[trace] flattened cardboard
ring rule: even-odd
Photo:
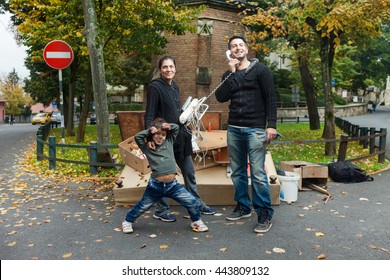
[[[235,189],[230,178],[226,176],[226,166],[217,166],[196,171],[196,176],[198,188],[198,192],[203,201],[209,205],[236,205],[234,199]],[[123,182],[123,187],[119,188],[116,185],[113,190],[114,191],[115,203],[117,206],[130,205],[135,205],[141,198],[149,180],[150,174],[143,175],[132,168],[126,165],[121,174],[120,178]],[[270,184],[271,198],[271,205],[280,205],[280,183]],[[177,178],[180,184],[184,184],[182,176],[178,175]],[[170,200],[169,204],[177,205],[176,201]]]

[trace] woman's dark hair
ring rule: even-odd
[[[175,66],[176,68],[176,63],[174,58],[172,56],[166,55],[164,56],[163,56],[159,59],[158,64],[158,69],[161,69],[162,65],[165,60],[171,60]]]

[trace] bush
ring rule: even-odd
[[[108,109],[110,112],[123,111],[142,111],[143,109],[143,104],[141,103],[131,103],[127,104],[110,104],[108,105]]]

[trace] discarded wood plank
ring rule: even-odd
[[[330,195],[330,193],[328,191],[321,187],[317,185],[312,183],[306,182],[305,187],[307,187],[311,189],[316,190],[320,192],[325,194]]]
[[[305,183],[305,187],[307,187],[311,189],[315,190],[327,195],[327,197],[325,199],[324,204],[328,204],[327,203],[332,197],[332,196],[328,191],[321,187],[313,183],[309,182],[306,181]]]

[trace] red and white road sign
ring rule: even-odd
[[[49,42],[45,47],[43,52],[44,58],[44,59],[48,65],[52,68],[57,69],[64,69],[66,68],[72,63],[73,59],[73,51],[71,47],[65,42],[60,40],[56,40]]]

